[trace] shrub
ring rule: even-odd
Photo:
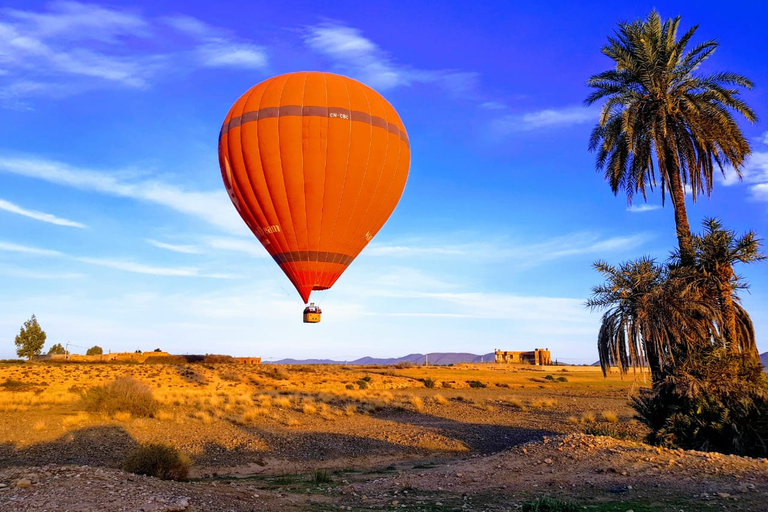
[[[759,457],[768,457],[768,446],[765,441],[768,437],[768,383],[759,363],[721,349],[715,349],[693,356],[654,384],[652,389],[641,390],[640,395],[633,399],[633,406],[638,414],[637,418],[652,430],[647,439],[650,443],[665,446]]]
[[[110,414],[118,412],[127,412],[136,417],[152,417],[159,407],[159,403],[154,399],[151,390],[143,383],[130,377],[122,377],[105,385],[92,387],[85,392],[82,399],[85,410],[92,412],[104,412]]]
[[[395,368],[402,369],[411,368],[416,366],[416,364],[412,362],[408,361],[401,361],[395,364]]]
[[[476,380],[470,380],[465,382],[467,382],[471,388],[486,388],[487,386],[483,382]]]
[[[123,470],[134,473],[156,477],[165,480],[183,480],[187,477],[191,464],[191,459],[171,446],[160,444],[150,444],[136,449],[129,454],[123,464]]]
[[[360,389],[367,389],[368,387],[368,381],[364,380],[365,379],[361,379],[357,381],[357,385],[358,385]]]
[[[96,345],[92,347],[88,349],[87,348],[86,355],[102,355],[103,353],[103,349],[97,345]]]
[[[579,507],[575,504],[548,497],[545,497],[524,503],[522,507],[522,512],[575,512],[579,511]]]
[[[317,470],[313,473],[312,482],[317,485],[322,484],[326,484],[331,483],[332,479],[330,473],[324,470]]]
[[[437,381],[429,377],[420,380],[424,383],[424,384],[426,388],[430,388],[431,389],[436,387],[436,385]]]
[[[7,380],[0,385],[5,391],[17,392],[21,392],[33,390],[36,386],[34,384],[16,380],[12,379],[5,379]]]

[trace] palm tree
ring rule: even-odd
[[[695,278],[696,271],[688,267],[659,266],[652,258],[644,257],[638,260],[627,262],[615,267],[599,260],[593,265],[606,279],[604,284],[593,287],[592,296],[585,304],[591,309],[607,309],[602,318],[598,339],[598,349],[604,374],[612,366],[618,366],[622,374],[630,367],[650,367],[654,382],[674,367],[677,359],[685,359],[687,355],[710,344],[717,331],[719,312],[701,293]]]
[[[646,189],[652,190],[657,184],[656,168],[660,178],[663,203],[668,191],[673,204],[681,264],[693,265],[694,252],[685,205],[686,186],[690,187],[694,202],[701,193],[710,194],[713,186],[713,172],[715,163],[723,173],[725,165],[731,164],[738,175],[751,149],[733,117],[732,112],[740,114],[753,124],[757,119],[755,113],[739,97],[739,88],[752,89],[753,82],[735,73],[724,72],[703,76],[694,72],[719,46],[713,39],[685,50],[696,30],[696,25],[677,40],[679,17],[663,22],[655,9],[643,20],[620,23],[618,30],[601,52],[616,62],[616,68],[593,76],[587,82],[595,90],[584,100],[587,106],[605,98],[599,122],[591,134],[589,149],[597,152],[596,167],[603,171],[614,193],[623,188],[631,204],[633,194],[640,192],[646,199]]]
[[[729,350],[734,353],[740,352],[750,357],[759,358],[752,322],[745,310],[738,303],[738,298],[735,294],[736,289],[744,289],[748,287],[733,270],[733,265],[738,262],[747,263],[759,261],[766,258],[760,251],[760,241],[752,231],[738,238],[733,230],[724,229],[721,222],[713,217],[703,220],[704,234],[694,236],[692,241],[695,252],[696,267],[703,274],[722,313],[722,321],[721,332],[724,342]]]

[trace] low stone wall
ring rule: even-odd
[[[55,361],[84,362],[131,362],[144,363],[149,357],[167,357],[171,355],[166,352],[156,352],[140,352],[118,353],[112,353],[93,355],[67,354],[56,354],[50,356],[50,360]]]

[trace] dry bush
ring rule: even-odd
[[[81,425],[89,419],[88,414],[81,411],[78,414],[65,417],[62,421],[62,425],[65,427],[70,427],[78,425]]]
[[[122,422],[125,422],[130,420],[132,416],[130,412],[121,411],[115,413],[114,416],[115,419]]]
[[[522,411],[526,411],[527,407],[525,406],[521,400],[513,397],[508,397],[503,400],[503,402],[511,407],[517,408],[518,409]]]
[[[160,444],[151,444],[138,448],[129,454],[123,464],[123,470],[134,473],[151,476],[166,480],[183,480],[187,477],[191,464],[191,459],[171,446]]]
[[[584,423],[594,423],[596,419],[596,415],[592,412],[584,412],[581,417],[581,422]]]
[[[353,405],[350,404],[345,407],[345,414],[348,416],[353,416],[355,415],[357,411],[357,407]]]
[[[301,424],[298,420],[294,419],[289,419],[286,423],[287,426],[291,427],[295,427],[300,425]]]
[[[214,419],[212,415],[207,412],[203,411],[197,411],[191,416],[193,417],[201,420],[205,423],[212,423]]]
[[[603,421],[610,423],[614,423],[618,422],[618,416],[615,412],[606,410],[601,413],[601,414]]]
[[[286,397],[277,397],[273,399],[273,404],[277,407],[284,409],[290,408],[292,402],[290,398]]]
[[[570,424],[579,424],[579,418],[575,416],[570,416],[567,418],[567,422]]]
[[[314,404],[310,403],[305,403],[302,408],[302,412],[305,414],[309,415],[313,415],[317,413],[317,408]]]
[[[441,395],[438,394],[433,397],[433,399],[436,404],[443,405],[447,405],[451,402]]]
[[[34,431],[39,432],[46,430],[46,425],[44,421],[39,421],[34,424],[33,429]]]
[[[92,387],[86,391],[82,398],[84,409],[90,412],[103,412],[109,414],[120,412],[128,412],[137,417],[152,417],[158,410],[159,404],[154,398],[150,389],[143,383],[130,377],[121,377],[105,385]]]
[[[154,417],[159,420],[162,421],[166,421],[173,420],[176,416],[172,413],[164,411],[161,410],[156,413]]]
[[[424,408],[424,403],[422,399],[416,396],[412,396],[410,399],[410,402],[414,408],[417,412],[423,412]]]
[[[556,405],[557,401],[553,399],[542,399],[538,400],[534,400],[530,402],[530,407],[535,409],[546,408],[552,407]]]

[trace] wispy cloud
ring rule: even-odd
[[[417,83],[433,83],[450,92],[456,94],[472,90],[476,85],[478,74],[471,72],[461,72],[445,70],[421,70],[398,64],[391,56],[372,41],[364,36],[360,30],[337,23],[326,23],[308,27],[305,36],[305,42],[310,49],[330,59],[335,67],[375,88],[388,89],[400,86],[407,86]]]
[[[44,222],[56,225],[80,228],[88,227],[81,223],[57,217],[51,214],[32,210],[28,210],[7,201],[0,199],[0,210],[6,211]]]
[[[586,108],[582,106],[569,106],[557,109],[547,109],[519,114],[510,114],[494,120],[491,125],[493,132],[498,136],[504,136],[512,133],[546,129],[561,128],[598,121],[598,110],[594,108]]]
[[[199,63],[206,67],[226,67],[246,69],[254,69],[263,68],[267,63],[267,54],[265,49],[261,46],[245,41],[236,40],[227,31],[212,26],[190,16],[174,16],[165,18],[163,21],[180,32],[190,36],[198,42],[194,52]]]
[[[74,261],[133,273],[163,276],[198,277],[221,279],[232,279],[240,277],[232,274],[218,273],[206,273],[195,267],[164,267],[145,264],[127,260],[74,256],[58,251],[26,246],[18,244],[0,241],[0,251],[12,252],[45,257],[65,258]]]
[[[234,67],[248,69],[263,67],[266,63],[266,51],[258,45],[237,39],[224,30],[207,25],[191,17],[179,18],[169,25],[188,37],[170,37],[168,19],[150,19],[134,9],[122,9],[70,1],[51,2],[44,10],[3,9],[0,13],[0,66],[8,72],[0,78],[0,99],[6,107],[18,107],[24,98],[36,95],[62,96],[100,87],[115,86],[133,88],[147,88],[156,78],[198,67]]]
[[[627,236],[603,237],[595,233],[577,232],[534,243],[525,243],[508,240],[499,240],[491,243],[479,240],[461,245],[443,244],[438,241],[421,240],[410,243],[391,245],[383,245],[373,244],[367,248],[365,254],[372,257],[438,259],[466,259],[476,262],[506,261],[512,264],[530,267],[554,260],[581,255],[599,254],[607,252],[631,250],[642,245],[651,239],[652,235],[648,233],[640,233]]]
[[[627,211],[635,213],[640,213],[657,210],[662,208],[662,206],[657,204],[648,204],[644,203],[639,205],[632,205],[627,208]]]
[[[238,276],[228,274],[210,274],[202,273],[199,268],[189,267],[163,267],[148,265],[131,261],[110,259],[106,259],[82,257],[74,257],[73,259],[80,262],[119,270],[133,273],[163,276],[196,277],[206,277],[211,278],[230,279]]]
[[[202,252],[198,247],[190,245],[179,245],[166,243],[150,239],[147,239],[147,242],[151,245],[174,252],[189,254],[198,254]]]
[[[41,249],[7,242],[0,241],[0,251],[13,252],[41,256],[57,257],[66,256],[62,253],[54,250]]]
[[[259,242],[255,238],[251,237],[246,239],[242,239],[218,237],[213,237],[206,240],[207,245],[213,249],[238,252],[261,258],[268,258],[269,254]]]
[[[186,190],[180,187],[155,179],[132,180],[117,173],[72,167],[60,162],[31,158],[0,157],[0,171],[43,180],[60,185],[122,197],[135,199],[165,206],[178,212],[196,217],[229,232],[247,234],[247,230],[237,214],[224,190],[204,192]]]
[[[768,151],[755,151],[750,156],[742,171],[742,175],[741,180],[733,168],[727,168],[722,183],[727,186],[743,183],[747,185],[752,199],[759,201],[764,201],[768,202]],[[768,145],[768,132],[765,133],[765,144]]]
[[[86,276],[80,273],[59,273],[34,270],[12,267],[0,267],[0,275],[7,277],[25,279],[37,279],[41,280],[62,279],[80,279]]]

